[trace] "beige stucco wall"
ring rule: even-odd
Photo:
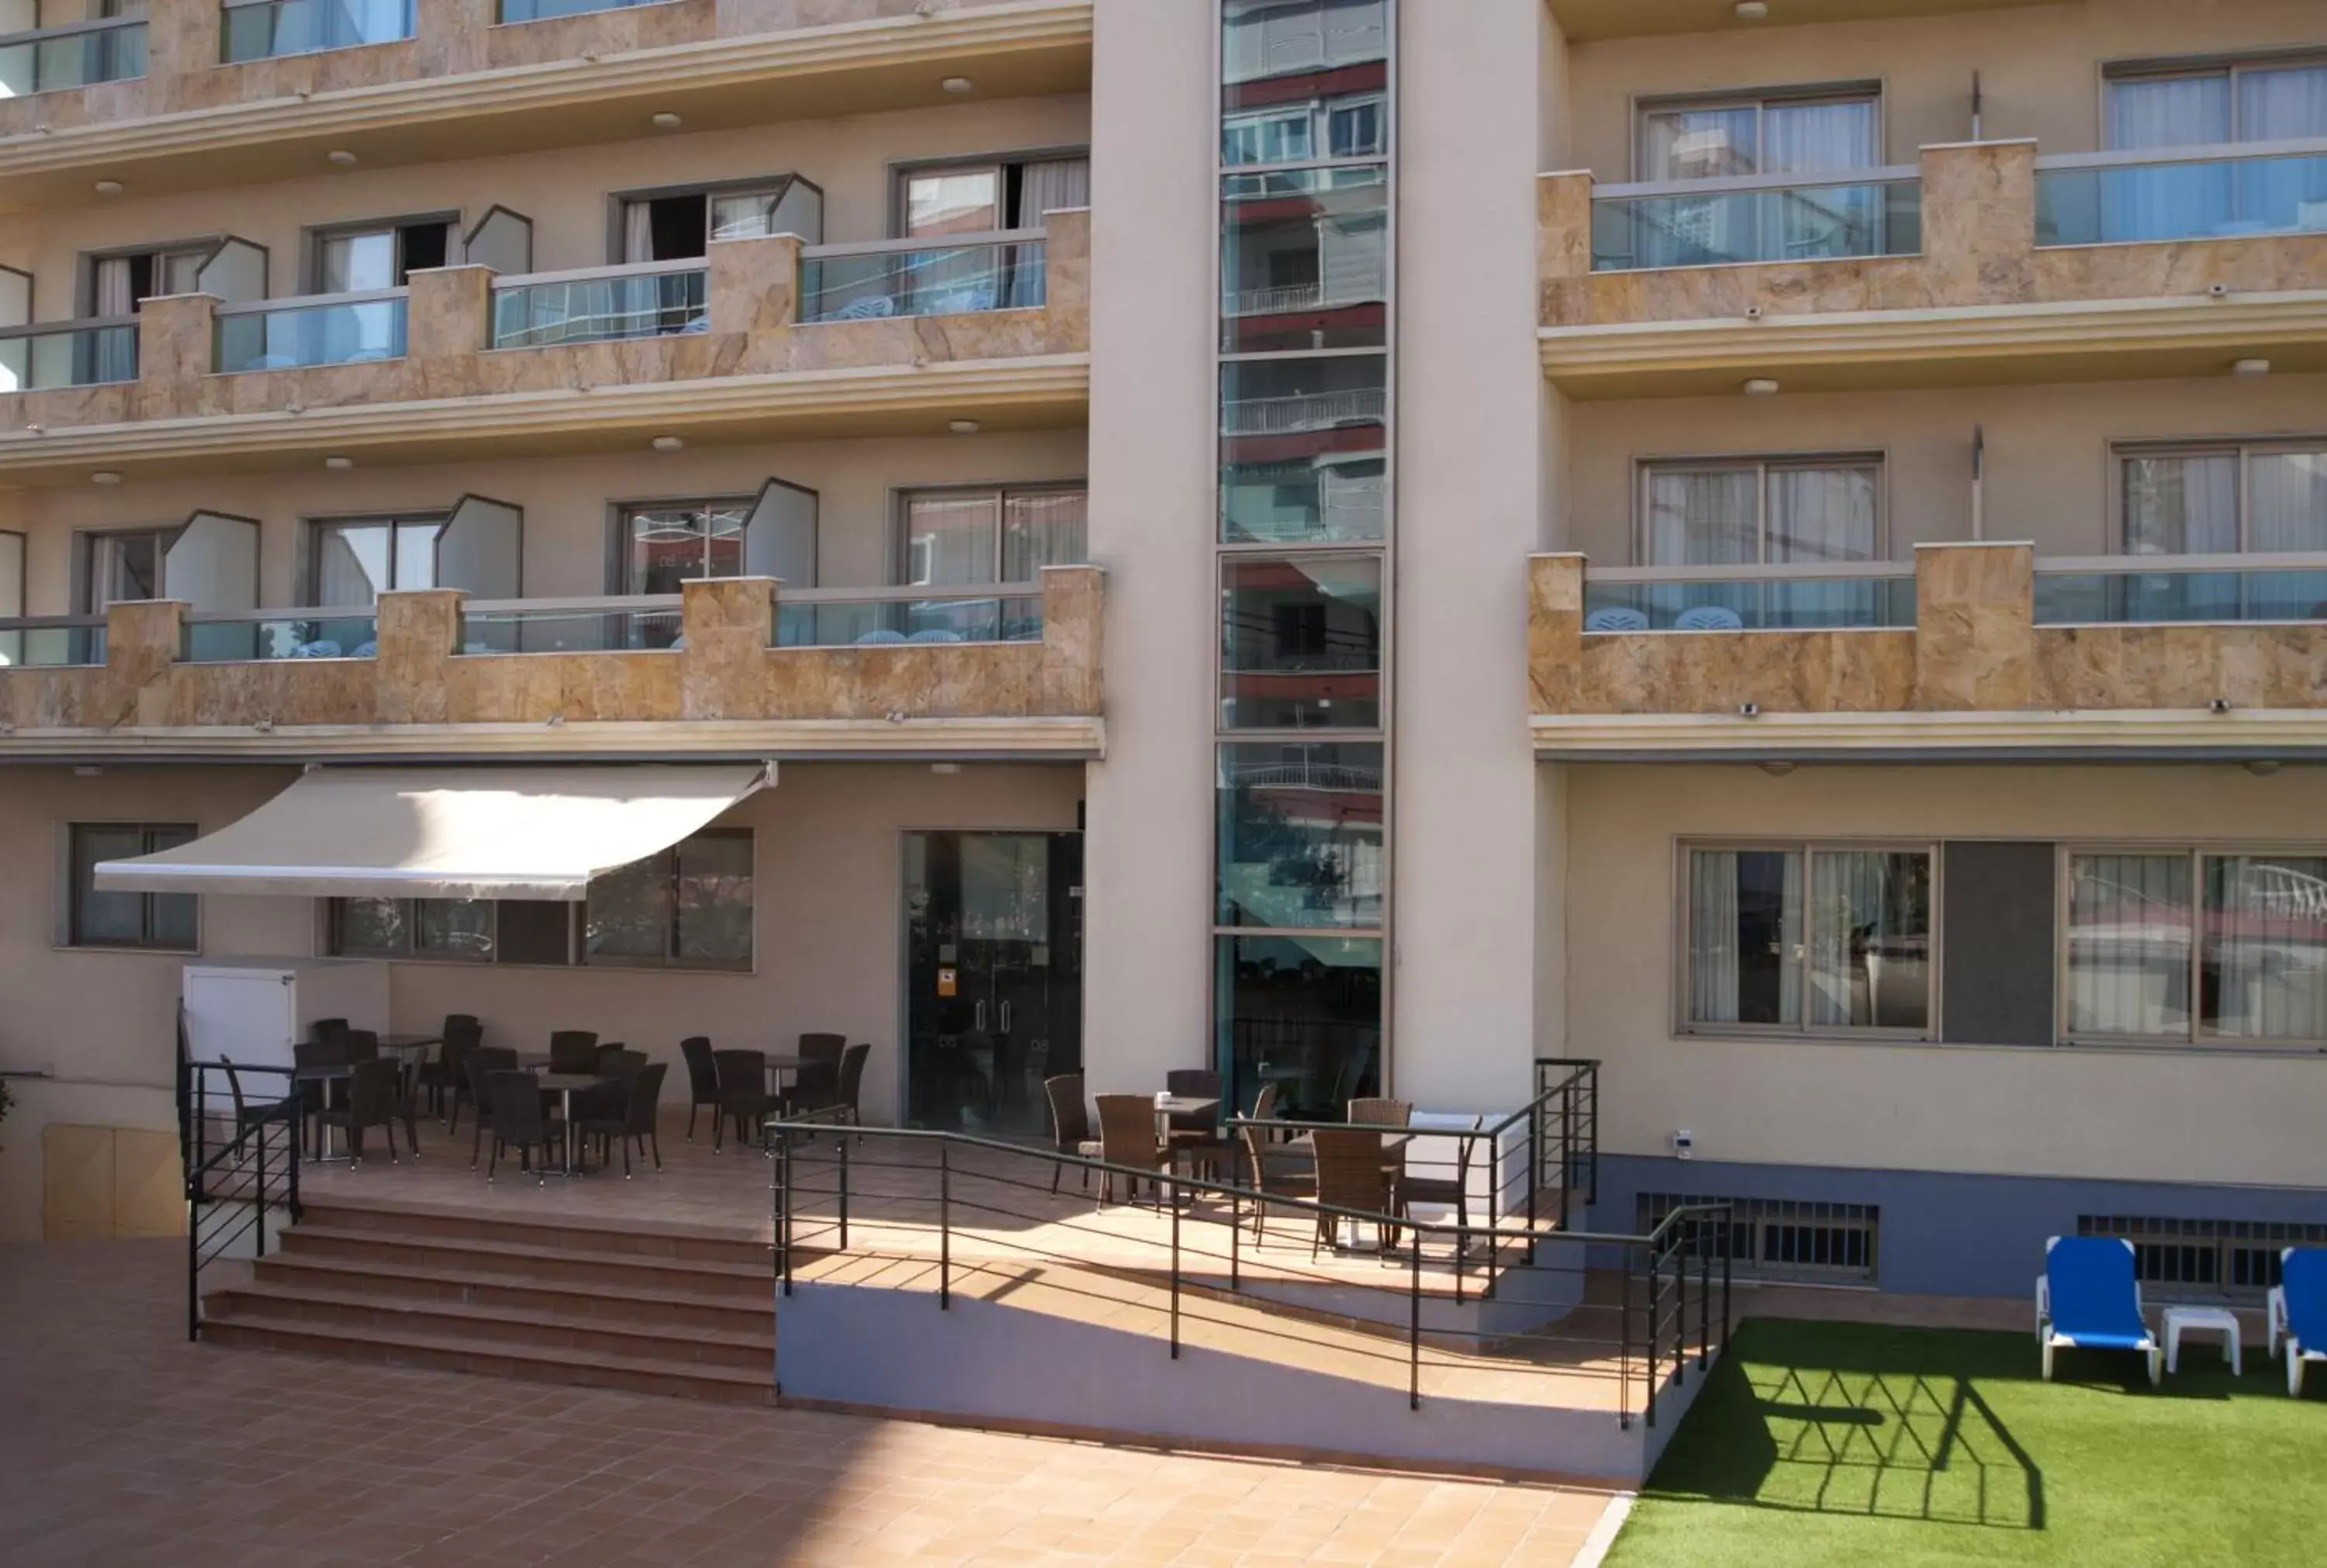
[[[74,260],[80,252],[229,233],[268,248],[270,294],[280,297],[303,293],[302,229],[350,222],[458,210],[465,231],[498,203],[533,219],[535,271],[607,266],[610,191],[796,173],[823,188],[826,243],[877,239],[890,235],[891,163],[1082,145],[1089,140],[1090,108],[1086,94],[949,106],[942,108],[774,124],[736,131],[647,137],[614,145],[399,168],[358,169],[262,187],[171,194],[132,190],[115,202],[0,219],[0,263],[34,273],[35,317],[59,320],[74,314]]]
[[[1883,85],[1885,162],[1906,164],[1921,145],[1970,139],[1972,73],[1978,72],[1984,98],[1982,133],[1986,138],[2035,137],[2045,154],[2090,151],[2100,145],[2100,70],[2114,61],[2252,51],[2327,42],[2327,23],[2313,0],[2091,0],[2072,4],[1891,20],[1786,27],[1778,5],[1768,26],[1576,44],[1571,51],[1571,167],[1589,169],[1604,183],[1632,180],[1632,105],[1640,98],[1830,82],[1880,81]]]
[[[1566,948],[1538,957],[1589,981],[1568,991],[1565,1015],[1572,1053],[1603,1058],[1602,1145],[1611,1153],[1662,1156],[1673,1129],[1690,1129],[1701,1160],[2132,1180],[2316,1186],[2321,1171],[2317,1111],[2327,1090],[2327,1056],[1966,1047],[1674,1037],[1676,844],[1685,836],[2013,838],[2112,842],[2233,840],[2282,846],[2317,843],[2327,815],[2327,775],[2299,768],[2260,778],[2235,767],[1854,769],[1808,766],[1780,778],[1750,767],[1577,765],[1566,770]]]
[[[1080,766],[966,765],[950,776],[901,764],[786,764],[776,788],[749,798],[720,822],[755,830],[756,971],[748,975],[407,964],[391,966],[392,1026],[420,1029],[455,1011],[478,1013],[491,1042],[542,1050],[551,1028],[591,1028],[678,1066],[678,1041],[706,1032],[718,1043],[778,1048],[805,1030],[835,1030],[873,1044],[862,1100],[869,1120],[895,1119],[902,1013],[902,834],[914,828],[1072,831],[1083,779]],[[40,1234],[42,1132],[48,1124],[173,1129],[173,1022],[185,955],[63,950],[53,947],[60,826],[74,820],[191,821],[208,831],[238,818],[291,782],[296,770],[278,768],[114,769],[86,778],[63,768],[0,768],[0,1066],[51,1069],[51,1080],[14,1080],[20,1104],[0,1132],[0,1241]],[[205,897],[201,907],[203,957],[302,956],[315,950],[314,903],[303,899]],[[670,1087],[665,1101],[684,1104],[684,1087]]]
[[[294,590],[307,543],[304,519],[393,511],[447,509],[467,493],[486,496],[523,509],[522,590],[528,597],[594,595],[621,591],[607,574],[610,506],[628,501],[752,493],[771,476],[818,493],[818,585],[865,587],[894,578],[896,491],[937,485],[1070,481],[1084,478],[1086,440],[1080,429],[906,441],[866,440],[702,446],[666,454],[626,452],[598,456],[442,465],[360,467],[339,473],[311,469],[22,492],[0,499],[0,524],[28,536],[27,613],[69,612],[74,535],[85,531],[179,524],[198,509],[260,521],[260,593],[268,607],[302,603]]]
[[[2108,555],[2117,547],[2111,443],[2201,437],[2263,437],[2327,434],[2327,377],[2209,379],[1974,387],[1926,391],[1575,402],[1568,405],[1566,481],[1554,532],[1559,548],[1583,551],[1596,566],[1635,563],[1637,466],[1646,460],[1802,453],[1881,453],[1885,458],[1889,558],[1906,560],[1912,543],[1969,538],[1973,432],[1983,427],[1986,443],[1986,537],[2034,541],[2040,555]]]

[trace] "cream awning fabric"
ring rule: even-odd
[[[768,780],[768,767],[752,764],[684,766],[551,766],[474,768],[326,769],[306,774],[273,799],[229,826],[162,853],[97,864],[95,884],[103,891],[310,896],[582,901],[591,878],[666,848],[701,828]]]

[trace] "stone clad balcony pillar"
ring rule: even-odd
[[[491,290],[496,273],[481,264],[413,271],[407,278],[407,358],[416,360],[472,356],[489,346],[491,340]]]
[[[1579,711],[1584,580],[1588,559],[1583,553],[1541,553],[1528,557],[1528,632],[1527,656],[1529,673],[1531,710],[1537,714]]]
[[[107,609],[106,679],[109,700],[102,704],[104,723],[162,724],[168,722],[170,695],[165,677],[169,667],[179,660],[182,646],[184,618],[191,605],[180,600],[112,602]]]
[[[1589,170],[1540,174],[1537,178],[1537,276],[1542,281],[1587,276],[1592,270],[1593,202],[1595,181]]]
[[[1087,351],[1089,342],[1090,284],[1089,210],[1073,209],[1045,212],[1046,239],[1044,247],[1046,340],[1051,352]]]
[[[216,298],[204,293],[149,298],[142,303],[138,320],[138,378],[143,402],[173,406],[182,400],[190,402],[199,380],[213,369]]]
[[[1104,571],[1094,565],[1057,565],[1042,567],[1043,639],[1042,712],[1056,714],[1098,714],[1100,710],[1104,681],[1103,638]]]
[[[1933,304],[2002,303],[2031,297],[2034,260],[2036,144],[2033,139],[1925,146],[1920,155],[1923,264]]]
[[[754,716],[765,712],[769,675],[762,657],[772,644],[780,581],[770,576],[691,580],[682,583],[683,663],[680,684],[681,717],[691,719]]]
[[[1992,711],[2023,709],[2035,705],[2036,639],[2033,623],[2033,545],[2026,542],[1959,542],[1916,545],[1916,707],[1928,711]]]
[[[376,695],[378,721],[388,723],[445,723],[450,714],[445,664],[460,645],[464,593],[456,588],[388,592],[378,594],[375,606],[377,631]]]
[[[193,83],[217,69],[222,55],[222,8],[213,0],[151,0],[147,7],[147,58],[145,77],[149,114],[166,114],[200,107]]]
[[[707,295],[710,331],[714,334],[738,334],[787,330],[797,324],[802,240],[798,236],[785,235],[721,240],[709,246]]]

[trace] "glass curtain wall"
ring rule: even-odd
[[[1279,1114],[1341,1120],[1350,1098],[1379,1091],[1384,1076],[1384,951],[1388,919],[1386,784],[1393,208],[1391,70],[1394,0],[1221,0],[1218,666],[1213,1011],[1217,1059],[1229,1101],[1241,1113],[1273,1087]]]

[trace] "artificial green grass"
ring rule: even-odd
[[[1773,1320],[1745,1322],[1673,1438],[1607,1560],[1609,1567],[1819,1568],[1823,1565],[2053,1564],[2117,1568],[2327,1564],[2327,1378],[2314,1375],[2301,1402],[2286,1396],[2283,1367],[2249,1341],[2244,1378],[2232,1378],[2212,1337],[2184,1342],[2179,1371],[2153,1391],[2137,1355],[2060,1351],[2053,1384],[2042,1383],[2034,1336]]]

